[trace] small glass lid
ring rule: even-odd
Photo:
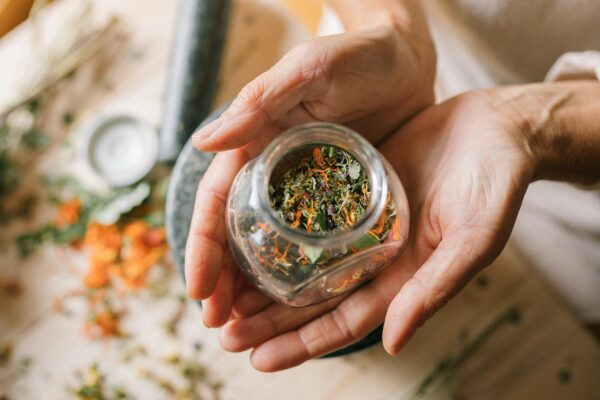
[[[104,178],[112,186],[126,186],[134,183],[145,177],[156,163],[158,150],[158,139],[156,131],[139,119],[134,116],[123,114],[107,115],[95,120],[84,132],[82,156],[93,171]]]

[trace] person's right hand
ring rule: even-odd
[[[248,160],[258,155],[273,137],[290,126],[313,121],[337,122],[353,128],[375,143],[379,142],[409,118],[433,103],[433,84],[435,69],[435,54],[429,38],[401,33],[385,25],[344,34],[319,38],[300,45],[283,57],[281,61],[246,86],[220,118],[198,131],[193,138],[194,145],[201,151],[219,152],[199,185],[190,232],[186,249],[185,266],[188,294],[195,299],[209,299],[205,303],[204,322],[209,326],[222,326],[229,317],[234,294],[240,277],[227,249],[224,214],[227,196],[235,175]]]

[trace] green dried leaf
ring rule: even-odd
[[[81,201],[84,208],[90,210],[100,207],[107,203],[111,199],[92,192],[83,187],[78,180],[70,176],[63,176],[47,175],[42,177],[42,181],[47,188],[49,200],[50,199],[58,200],[55,202],[60,203],[65,198],[77,197]],[[131,191],[128,187],[125,191]]]
[[[10,132],[10,127],[8,124],[4,123],[5,124],[0,125],[0,143],[7,137]]]
[[[368,248],[379,244],[380,243],[378,239],[373,235],[369,233],[368,233],[363,236],[351,244],[353,245],[351,246],[358,250],[360,250]]]
[[[361,170],[361,166],[359,164],[355,163],[351,165],[350,166],[348,170],[348,174],[352,180],[355,180],[359,178]]]
[[[75,117],[73,112],[69,111],[68,111],[64,113],[62,117],[63,121],[63,124],[66,126],[71,126],[74,121]]]
[[[161,227],[165,226],[165,215],[163,210],[159,210],[152,213],[144,217],[144,220],[150,227],[155,228]]]
[[[96,363],[92,363],[84,373],[77,371],[76,376],[78,380],[78,387],[69,390],[76,400],[121,400],[130,399],[131,397],[123,387],[117,386],[109,386],[107,383],[107,376],[101,372],[99,367]]]
[[[11,191],[17,186],[19,179],[20,175],[20,171],[14,164],[7,153],[0,153],[0,194],[5,195]]]
[[[21,139],[22,144],[28,148],[32,150],[38,150],[43,148],[47,146],[50,142],[49,137],[43,132],[41,130],[34,127],[24,133]]]
[[[47,243],[70,244],[82,238],[86,234],[88,218],[85,214],[74,224],[63,227],[58,227],[51,225],[47,225],[36,231],[23,234],[16,237],[15,241],[21,257],[25,257],[31,254]]]
[[[327,227],[323,212],[318,212],[315,218],[315,221],[316,223],[319,227],[320,231],[325,232],[327,231]]]
[[[39,111],[41,105],[41,101],[39,99],[35,98],[28,103],[27,107],[30,113],[34,115]]]
[[[321,256],[323,251],[323,249],[319,247],[307,246],[303,246],[303,251],[307,258],[308,257],[311,262],[311,263],[315,264]]]

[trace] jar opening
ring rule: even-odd
[[[356,132],[338,125],[326,123],[310,123],[293,128],[276,138],[260,156],[253,175],[261,207],[270,223],[286,238],[311,246],[328,246],[344,244],[357,239],[373,226],[384,209],[387,197],[387,180],[384,167],[377,150]],[[302,201],[290,206],[290,196],[304,196]],[[323,179],[307,179],[302,175],[293,177],[295,173],[317,175]],[[288,206],[282,216],[280,204],[285,201]],[[332,196],[346,196],[344,204],[344,199],[332,199]],[[297,171],[304,161],[303,171]],[[295,177],[297,182],[289,183]],[[333,187],[327,187],[327,183],[331,183]],[[292,191],[288,190],[295,184]]]
[[[270,177],[269,190],[271,206],[277,213],[282,223],[287,223],[291,228],[322,236],[349,229],[363,218],[370,198],[370,185],[364,166],[351,154],[336,146],[323,144],[311,144],[298,147],[284,154],[274,167]]]

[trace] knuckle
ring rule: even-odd
[[[300,331],[296,333],[296,339],[299,344],[299,349],[301,350],[302,354],[302,358],[307,359],[313,358],[313,354],[310,349],[312,348],[311,344],[312,340],[307,338],[306,335],[302,334],[302,331]]]
[[[198,203],[196,210],[196,221],[202,221],[199,223],[193,223],[190,232],[190,237],[197,239],[201,239],[213,241],[217,243],[225,242],[225,216],[226,204],[222,197],[219,193],[207,193],[203,195],[204,199]]]
[[[297,333],[297,338],[299,342],[301,350],[304,355],[306,359],[312,358],[318,355],[318,350],[322,345],[324,341],[328,344],[330,339],[328,337],[324,332],[320,323],[316,333],[313,329],[300,329]]]
[[[342,341],[353,341],[357,340],[357,336],[351,328],[348,323],[344,315],[341,311],[336,308],[330,312],[329,317],[330,315],[331,325],[332,325]]]
[[[413,330],[421,326],[430,318],[443,306],[442,301],[444,297],[442,293],[437,290],[438,289],[433,290],[425,283],[420,278],[414,277],[404,285],[412,285],[418,292],[417,296],[420,300],[420,308],[415,310],[417,317]]]
[[[240,338],[235,329],[235,323],[230,325],[225,325],[222,329],[219,339],[220,344],[222,348],[229,352],[239,352],[244,350],[243,344]]]
[[[228,194],[210,187],[204,187],[200,186],[197,193],[198,199],[198,209],[203,212],[213,214],[219,216],[224,217],[227,203]]]
[[[424,322],[432,317],[447,303],[451,293],[446,290],[439,287],[429,288],[429,290],[426,286],[422,286],[425,294],[424,299],[424,316],[421,320],[419,324],[420,327]]]
[[[264,321],[268,327],[269,331],[274,332],[281,332],[281,322],[280,318],[281,314],[280,315],[277,308],[268,308],[264,313]]]
[[[237,113],[244,110],[259,107],[261,106],[265,88],[264,81],[264,74],[245,85],[236,97],[225,114]]]
[[[305,82],[310,82],[326,75],[329,65],[332,65],[332,58],[327,46],[322,44],[318,39],[302,43],[295,47],[288,55],[288,60],[295,68],[299,77],[299,80]]]

